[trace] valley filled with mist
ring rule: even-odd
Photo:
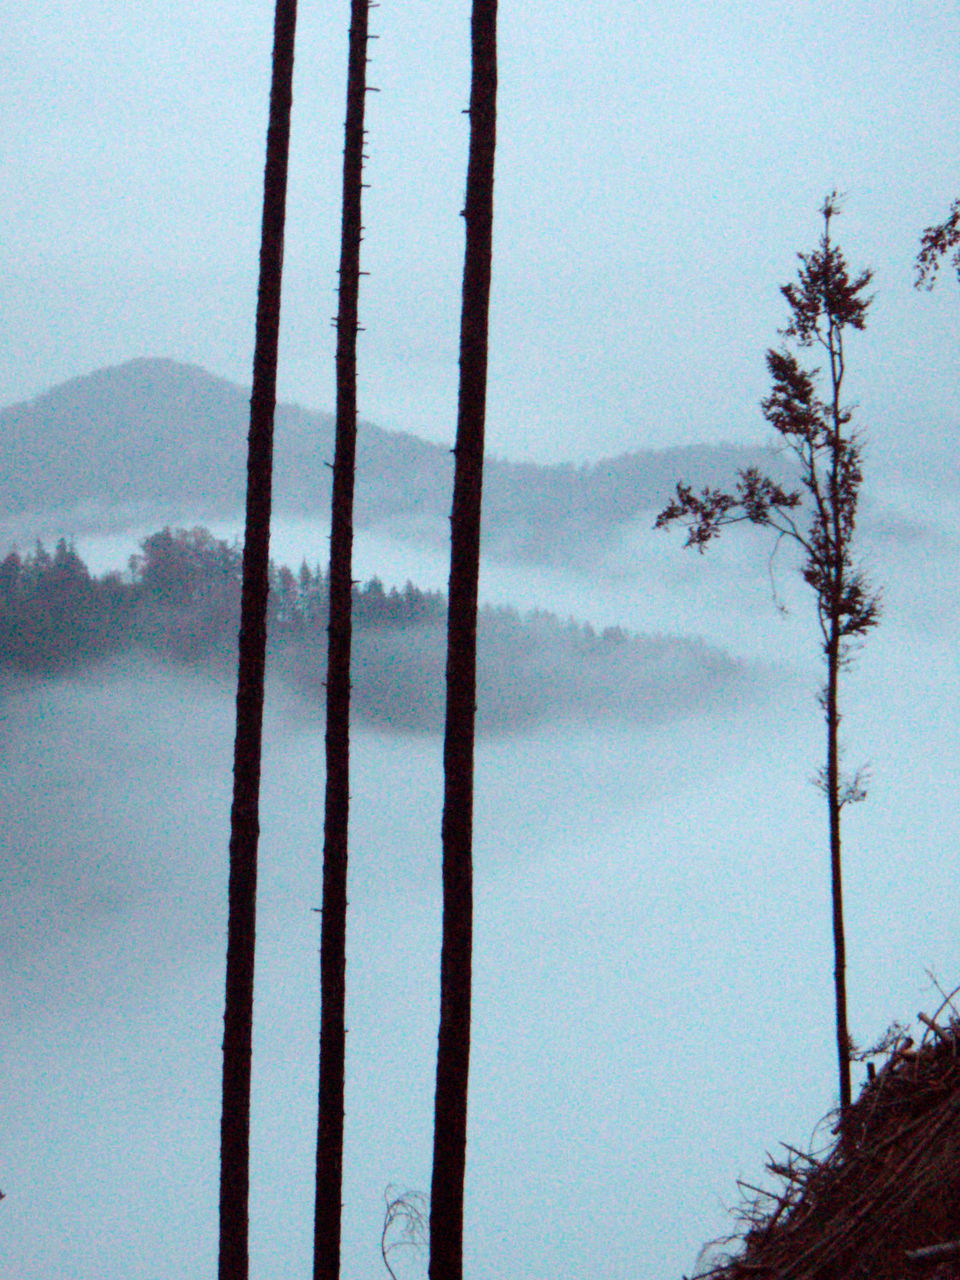
[[[690,1272],[703,1242],[730,1231],[737,1177],[758,1181],[765,1153],[779,1138],[802,1145],[835,1099],[826,813],[811,778],[823,759],[819,638],[809,594],[789,553],[751,532],[699,556],[651,525],[677,480],[720,483],[759,454],[736,444],[631,454],[584,467],[491,461],[481,582],[481,734],[477,749],[475,1008],[467,1194],[466,1267],[475,1280],[583,1275],[673,1277]],[[0,1170],[3,1273],[21,1280],[195,1276],[214,1267],[237,557],[245,393],[193,368],[148,360],[94,374],[2,412],[1,560],[16,545],[17,581],[0,583],[0,805],[4,830],[0,1069],[8,1086]],[[450,455],[438,445],[361,427],[350,890],[344,1273],[378,1276],[385,1188],[429,1188],[440,938],[441,709]],[[844,737],[850,765],[869,764],[869,798],[844,820],[851,1029],[860,1044],[938,1000],[930,973],[949,989],[956,982],[955,805],[960,747],[956,572],[960,521],[951,472],[918,442],[909,468],[868,467],[861,520],[863,560],[884,595],[884,618],[845,677]],[[278,413],[274,604],[266,715],[254,1071],[252,1272],[266,1280],[307,1271],[312,1227],[323,774],[323,609],[330,418],[286,406]],[[424,1274],[423,1257],[395,1254],[403,1280]]]

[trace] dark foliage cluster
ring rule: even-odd
[[[952,202],[947,218],[941,223],[926,227],[921,238],[921,247],[916,260],[915,287],[929,290],[934,287],[943,258],[950,252],[950,260],[960,279],[960,197]]]
[[[13,549],[0,565],[0,666],[43,675],[82,665],[136,646],[147,647],[162,657],[189,663],[216,657],[234,661],[239,616],[243,551],[200,528],[173,530],[167,527],[142,541],[140,553],[131,558],[128,573],[94,578],[71,544],[62,538],[51,555],[40,542],[26,556]],[[279,642],[321,640],[328,618],[328,582],[324,570],[303,563],[297,575],[287,568],[271,566],[270,633]],[[443,598],[440,594],[423,592],[408,583],[403,591],[386,591],[376,578],[354,589],[354,612],[357,628],[403,628],[443,618]]]
[[[740,470],[731,490],[704,487],[698,494],[690,484],[678,483],[674,499],[659,513],[655,527],[664,528],[678,521],[688,528],[687,544],[701,551],[726,526],[743,522],[763,527],[796,543],[804,554],[803,578],[815,591],[825,650],[865,634],[879,619],[880,599],[854,561],[853,542],[862,476],[860,441],[850,426],[853,413],[840,399],[845,372],[843,337],[845,329],[864,330],[871,298],[865,294],[873,275],[868,269],[852,277],[843,253],[831,239],[830,225],[839,205],[834,192],[823,205],[824,231],[817,249],[799,256],[798,279],[781,287],[791,313],[782,335],[803,349],[818,348],[827,361],[825,398],[818,393],[818,369],[805,368],[790,347],[768,350],[766,361],[772,384],[770,393],[762,402],[762,412],[798,465],[801,490],[791,489],[753,467]]]
[[[0,564],[0,666],[38,674],[51,674],[115,652],[123,646],[133,624],[135,591],[116,573],[94,580],[73,548],[62,538],[51,555],[39,541],[32,552],[23,557],[14,549]]]

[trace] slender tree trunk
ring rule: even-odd
[[[845,539],[841,524],[841,477],[843,419],[840,398],[844,372],[842,335],[836,326],[829,308],[830,299],[826,296],[823,302],[829,318],[827,341],[831,375],[833,441],[831,453],[830,490],[832,561],[831,567],[830,628],[826,654],[828,670],[826,695],[827,745],[827,789],[829,820],[836,1026],[841,1117],[845,1115],[851,1101],[850,1046],[847,1017],[845,941],[843,909],[841,845],[841,794],[839,728],[839,676],[841,661],[841,606],[845,585]],[[825,235],[825,247],[829,250],[829,219]]]
[[[248,453],[246,520],[244,549],[230,854],[228,936],[223,1052],[219,1266],[220,1280],[247,1280],[250,1098],[259,798],[268,587],[273,437],[295,28],[297,0],[277,0],[263,206],[259,281]]]
[[[356,365],[361,237],[361,207],[369,0],[352,0],[343,175],[342,227],[337,328],[337,406],[332,508],[326,719],[326,778],[321,945],[321,1011],[314,1248],[314,1280],[338,1280],[340,1266],[345,1054],[345,988],[349,791],[349,748],[353,515],[357,406]]]
[[[838,683],[840,659],[838,624],[834,619],[827,649],[828,674],[825,695],[825,712],[827,727],[827,790],[831,871],[832,913],[834,948],[834,973],[837,1047],[841,1114],[849,1107],[851,1100],[851,1082],[845,970],[846,966],[842,884],[841,841],[841,803],[840,788]]]
[[[477,606],[492,240],[497,71],[496,40],[497,0],[473,0],[471,31],[472,75],[470,106],[470,140],[465,213],[466,241],[461,320],[459,402],[451,531],[451,563],[448,606],[447,697],[444,747],[443,872],[443,923],[441,969],[441,1003],[436,1084],[433,1164],[430,1217],[430,1280],[462,1280],[463,1212],[470,1041],[472,942],[472,837],[476,667]]]
[[[253,954],[256,932],[257,841],[260,835],[260,750],[264,712],[264,679],[270,548],[270,493],[273,476],[273,437],[284,230],[293,75],[293,45],[297,14],[296,0],[277,0],[274,28],[274,45],[260,253],[260,270],[247,459],[247,513],[243,544],[243,579],[237,686],[237,732],[233,763],[233,804],[230,813],[230,868],[227,958],[227,996],[224,1013],[223,1070],[223,1106],[220,1123],[220,1280],[248,1280],[248,1194],[250,1190],[250,1086],[253,1012]]]

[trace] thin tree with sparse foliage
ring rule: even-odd
[[[230,855],[227,958],[223,1050],[219,1263],[219,1280],[248,1280],[249,1139],[259,802],[268,593],[273,441],[296,14],[296,0],[276,0],[259,276],[248,449],[246,515],[243,561]]]
[[[799,546],[803,556],[802,574],[814,593],[827,670],[821,700],[827,731],[826,764],[817,778],[827,799],[833,919],[836,1034],[841,1110],[849,1106],[851,1045],[848,1031],[841,856],[841,814],[844,806],[866,796],[861,773],[845,779],[841,770],[839,676],[851,659],[852,647],[879,619],[879,598],[854,560],[853,542],[862,475],[859,436],[851,429],[852,409],[843,403],[846,330],[864,330],[871,298],[865,294],[873,275],[868,269],[852,278],[842,252],[831,239],[831,223],[840,205],[834,191],[821,206],[824,227],[818,248],[800,256],[799,281],[781,287],[791,313],[782,335],[803,349],[819,349],[825,361],[826,396],[818,391],[821,369],[805,369],[789,346],[766,354],[773,390],[762,402],[763,413],[798,462],[801,490],[788,490],[753,467],[740,472],[732,492],[707,487],[698,493],[680,482],[675,497],[656,519],[658,529],[679,521],[688,529],[687,545],[701,550],[727,525],[744,522],[764,527]]]

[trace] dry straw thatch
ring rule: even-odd
[[[883,1047],[887,1057],[876,1071],[870,1062],[868,1080],[842,1120],[834,1115],[833,1142],[820,1154],[807,1154],[785,1145],[782,1159],[768,1158],[767,1167],[779,1184],[773,1192],[740,1185],[753,1196],[739,1211],[743,1222],[739,1251],[715,1258],[695,1280],[960,1280],[960,1018],[949,997],[933,1017],[920,1016],[925,1032],[917,1045],[897,1026]]]

